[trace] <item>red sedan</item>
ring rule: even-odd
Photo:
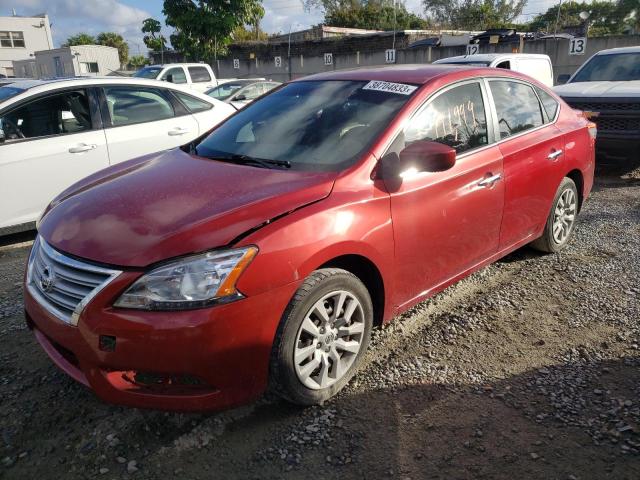
[[[41,345],[59,367],[109,402],[139,407],[180,410],[222,409],[259,398],[268,386],[294,403],[315,404],[335,395],[353,376],[368,345],[371,329],[464,277],[527,243],[544,252],[559,252],[571,238],[577,216],[593,185],[595,128],[547,88],[527,77],[501,69],[425,65],[388,67],[325,73],[289,83],[241,110],[205,137],[183,147],[139,158],[94,174],[59,195],[46,210],[27,267],[25,302],[27,321]]]

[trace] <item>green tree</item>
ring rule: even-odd
[[[232,36],[234,42],[238,43],[254,41],[265,41],[270,37],[267,33],[258,29],[254,26],[248,28],[244,25],[238,27],[233,31]]]
[[[424,19],[412,13],[408,12],[402,3],[399,3],[394,7],[392,0],[374,2],[370,1],[325,10],[325,24],[338,27],[370,29],[384,30],[425,29],[429,26],[428,22]]]
[[[163,12],[166,17],[166,24],[174,28],[175,32],[170,38],[172,46],[183,53],[192,60],[210,60],[217,54],[226,54],[226,46],[233,40],[232,34],[237,27],[247,24],[255,24],[257,20],[264,16],[264,10],[261,5],[261,0],[164,0]]]
[[[570,1],[562,4],[560,11],[560,15],[558,25],[559,31],[565,26],[580,26],[583,22],[579,15],[582,11],[590,14],[588,19],[589,25],[589,35],[594,35],[592,36],[622,33],[625,27],[624,19],[627,14],[626,9],[621,6],[623,2],[619,4],[607,1],[580,2]],[[554,32],[556,21],[558,17],[558,4],[548,9],[544,14],[536,16],[531,22],[530,27],[532,31],[537,31]]]
[[[86,33],[81,33],[69,37],[62,45],[64,47],[80,45],[91,45],[96,44],[96,39],[92,36]]]
[[[130,57],[128,62],[131,67],[135,69],[138,69],[149,63],[149,59],[148,59],[142,55],[135,55],[131,57]]]
[[[522,12],[528,0],[423,0],[423,5],[427,17],[442,28],[451,28],[465,30],[482,30],[492,28],[500,28],[511,27],[514,21]]]
[[[143,21],[142,32],[146,34],[143,38],[145,44],[151,51],[159,51],[166,48],[166,39],[160,34],[161,30],[161,22],[152,18],[148,18]]]
[[[103,45],[112,47],[117,48],[121,65],[126,65],[128,59],[129,47],[122,36],[114,32],[101,32],[96,38],[96,44]]]

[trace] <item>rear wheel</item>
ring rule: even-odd
[[[356,276],[342,269],[327,268],[315,271],[309,276],[298,290],[285,311],[276,336],[272,353],[270,379],[272,388],[280,395],[292,402],[305,405],[321,403],[336,394],[354,374],[369,344],[373,314],[371,298],[366,288]]]
[[[541,251],[551,253],[557,252],[563,249],[567,244],[573,233],[578,212],[578,193],[575,183],[569,178],[565,177],[561,183],[556,193],[551,211],[547,220],[543,234],[540,238],[531,243],[531,246]]]

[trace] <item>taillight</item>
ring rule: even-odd
[[[593,122],[588,122],[587,127],[591,138],[595,143],[595,140],[597,136],[597,125]]]

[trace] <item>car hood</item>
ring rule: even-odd
[[[81,181],[59,195],[39,224],[39,232],[50,245],[66,253],[100,263],[125,267],[142,267],[169,258],[228,245],[240,235],[270,220],[328,196],[331,191],[336,174],[260,168],[221,162],[190,155],[177,148],[160,154],[146,156],[108,168]]]
[[[569,98],[578,98],[582,97],[589,98],[599,97],[608,98],[627,98],[631,97],[640,98],[640,81],[622,81],[614,82],[598,81],[596,82],[579,82],[556,86],[553,89],[558,96]]]

